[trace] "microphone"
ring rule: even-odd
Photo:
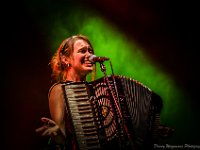
[[[100,62],[101,63],[107,60],[109,60],[109,58],[105,57],[100,57],[95,55],[91,55],[89,58],[89,61],[93,63]]]

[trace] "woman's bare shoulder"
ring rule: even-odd
[[[63,85],[65,84],[61,83],[56,83],[52,85],[49,90],[48,97],[50,97],[53,93],[53,95],[56,94],[64,92],[63,91]]]

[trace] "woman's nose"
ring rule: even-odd
[[[86,53],[86,57],[88,58],[92,56],[93,54],[88,51]]]

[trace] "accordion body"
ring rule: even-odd
[[[76,144],[79,150],[115,149],[141,149],[151,145],[156,136],[156,130],[159,123],[160,104],[162,103],[161,99],[150,89],[141,83],[133,79],[122,76],[106,76],[91,82],[67,82],[63,84],[63,89],[64,89],[67,114],[71,120],[74,136],[76,140]]]

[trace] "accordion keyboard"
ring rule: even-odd
[[[70,83],[65,85],[65,91],[67,96],[67,100],[70,110],[71,116],[78,145],[80,150],[87,150],[100,149],[100,144],[95,121],[94,119],[95,119],[94,115],[92,111],[92,107],[90,102],[89,97],[87,93],[87,89],[85,83],[78,84],[74,84]]]

